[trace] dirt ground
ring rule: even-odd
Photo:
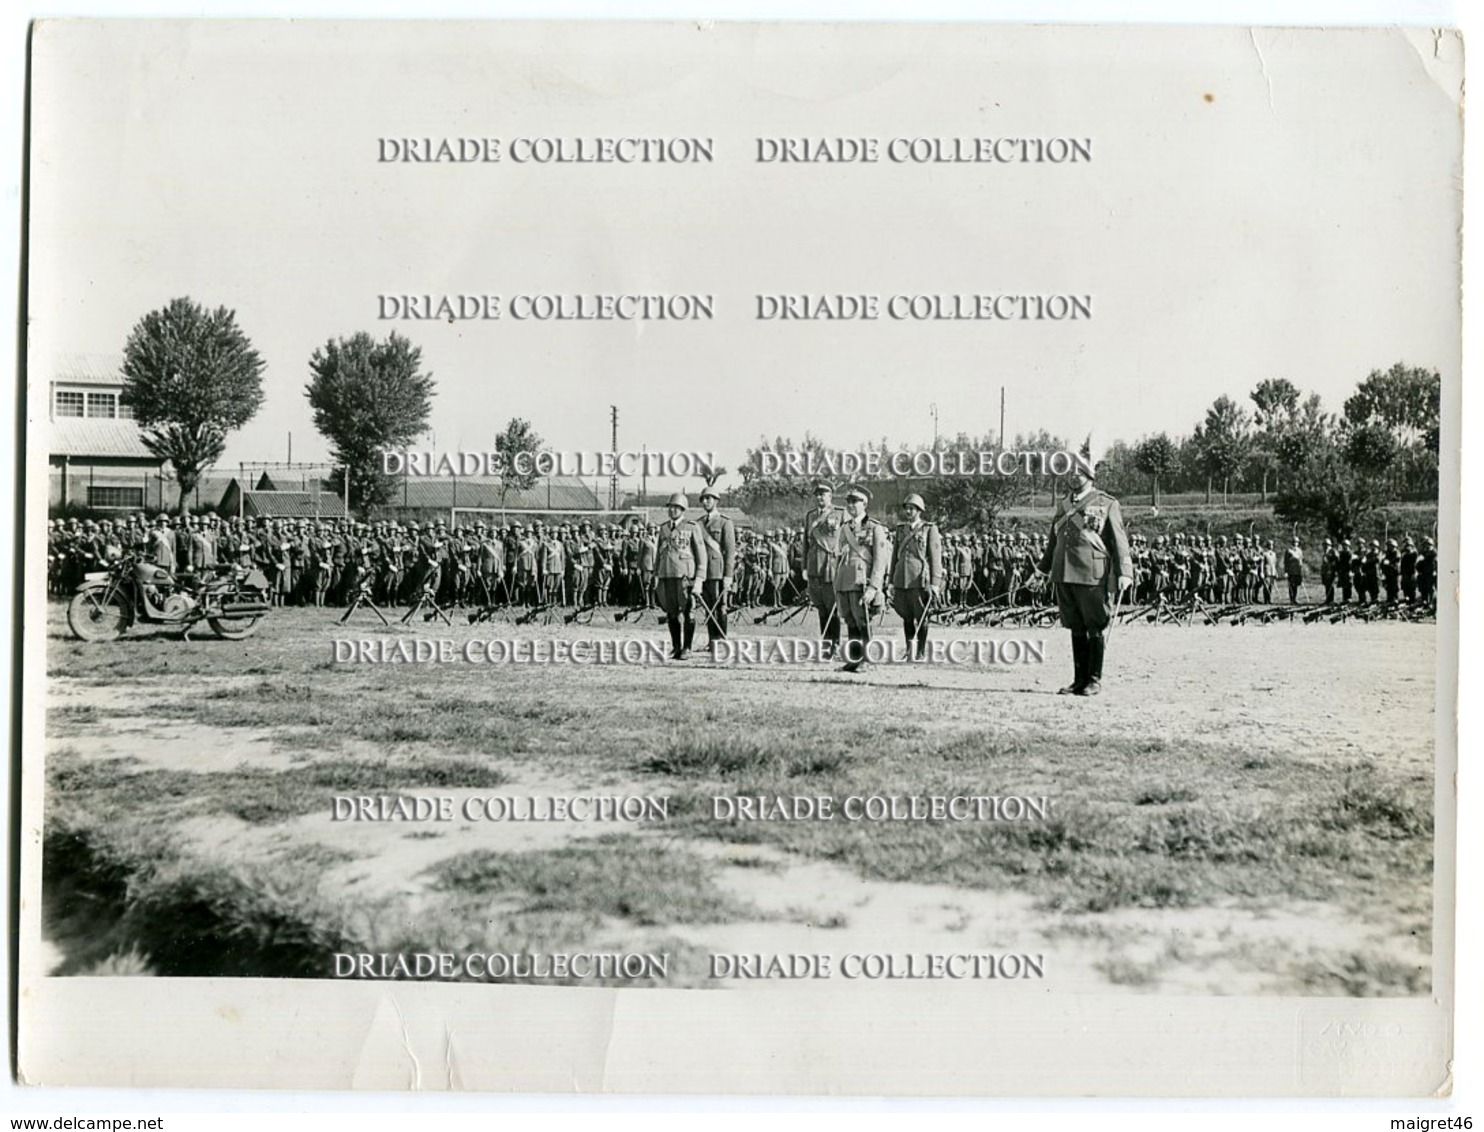
[[[332,640],[447,639],[457,655],[468,641],[664,637],[661,625],[419,625],[386,630],[368,613],[341,627],[337,610],[277,610],[247,642],[188,641],[144,630],[116,643],[86,645],[70,640],[58,605],[49,618],[48,769],[96,766],[210,777],[216,791],[235,774],[292,772],[333,759],[375,765],[390,753],[413,760],[455,749],[504,776],[499,788],[402,787],[390,770],[382,793],[463,799],[478,795],[676,794],[686,785],[645,772],[648,760],[722,730],[733,745],[755,734],[781,747],[799,729],[852,727],[843,742],[859,766],[889,766],[888,788],[912,790],[916,754],[965,736],[985,742],[984,759],[957,754],[965,784],[1092,805],[1110,801],[1109,782],[1128,775],[1198,798],[1221,797],[1219,813],[1240,821],[1269,812],[1289,780],[1301,791],[1343,766],[1431,792],[1435,750],[1435,628],[1427,624],[1119,625],[1112,630],[1103,695],[1086,699],[1053,694],[1071,676],[1068,636],[1059,630],[946,629],[942,639],[1034,641],[1046,662],[995,667],[884,664],[852,677],[825,663],[726,665],[706,661],[638,666],[336,663]],[[1256,891],[1241,885],[1175,906],[1053,907],[1035,884],[939,883],[943,873],[900,866],[885,880],[839,852],[765,838],[707,836],[692,823],[334,822],[326,806],[263,821],[161,801],[140,818],[167,826],[180,854],[207,867],[264,866],[312,853],[320,857],[319,900],[338,909],[377,909],[411,926],[454,910],[439,868],[466,853],[533,854],[618,835],[701,859],[715,886],[739,913],[664,921],[605,913],[588,940],[606,948],[643,950],[678,940],[702,953],[944,953],[989,951],[1044,955],[1042,990],[1188,994],[1425,993],[1431,967],[1431,887],[1424,875],[1371,873],[1362,859],[1323,893]],[[1294,771],[1247,791],[1231,780],[1231,765]],[[805,626],[752,626],[750,616],[732,630],[738,636],[805,636]],[[472,734],[444,729],[463,702],[478,714]],[[367,717],[385,713],[389,730],[367,731]],[[709,779],[694,784],[701,794],[719,792]],[[295,710],[297,688],[313,707]],[[795,793],[815,792],[806,776]]]

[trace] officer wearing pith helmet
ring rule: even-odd
[[[1049,575],[1063,625],[1071,631],[1075,673],[1074,682],[1060,690],[1062,694],[1095,695],[1100,691],[1107,628],[1119,596],[1133,585],[1134,569],[1118,502],[1094,485],[1090,451],[1084,450],[1085,462],[1071,472],[1069,490],[1057,500],[1049,538],[1038,569]]]
[[[856,673],[866,662],[866,647],[870,639],[870,615],[879,605],[887,568],[889,554],[886,527],[865,514],[871,495],[861,486],[852,486],[846,494],[846,518],[840,529],[840,554],[834,580],[834,588],[838,614],[849,636],[844,649],[845,658],[844,671]]]
[[[893,607],[902,619],[909,659],[921,657],[926,649],[931,608],[941,596],[944,582],[943,549],[940,534],[935,524],[924,521],[925,504],[920,494],[908,494],[901,504],[902,521],[896,529],[892,551],[891,579]]]
[[[666,508],[668,518],[658,531],[655,574],[658,603],[666,615],[672,646],[672,659],[683,660],[689,657],[695,629],[692,611],[694,599],[700,595],[707,572],[708,559],[705,542],[697,525],[683,518],[689,503],[683,494],[675,493],[669,497]]]

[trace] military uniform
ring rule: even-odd
[[[661,525],[657,535],[655,568],[657,601],[666,615],[672,646],[672,659],[684,659],[689,655],[695,628],[692,611],[694,594],[699,591],[707,573],[708,557],[705,542],[698,525],[677,515]],[[673,495],[667,507],[678,507],[683,511],[688,505],[684,495]]]
[[[886,527],[867,515],[857,521],[846,518],[839,528],[840,551],[833,582],[834,597],[839,618],[849,636],[844,649],[846,671],[857,671],[865,661],[866,646],[870,639],[870,619],[873,606],[880,598],[890,554]],[[858,487],[847,493],[847,499],[860,498],[868,502],[870,496]]]
[[[925,652],[928,638],[929,614],[932,603],[942,592],[944,577],[942,542],[937,526],[922,520],[923,501],[916,494],[908,496],[904,503],[918,508],[913,521],[897,526],[893,540],[890,572],[893,608],[902,619],[909,656],[915,659]]]
[[[832,655],[838,652],[841,620],[838,611],[834,582],[841,549],[841,530],[845,521],[845,511],[831,503],[812,507],[806,514],[803,527],[803,569],[810,600],[817,613],[821,636],[826,643],[827,654]],[[775,567],[775,603],[781,604],[784,600]],[[821,482],[815,484],[816,494],[832,493],[831,485]],[[783,564],[786,577],[788,562],[785,554]]]
[[[1118,501],[1089,482],[1078,495],[1059,497],[1040,567],[1050,578],[1063,625],[1071,631],[1075,671],[1074,683],[1061,691],[1079,695],[1096,695],[1100,687],[1105,646],[1104,633],[1111,619],[1121,579],[1131,579],[1133,568]]]
[[[736,564],[736,537],[734,524],[717,510],[712,510],[702,516],[697,525],[706,547],[706,561],[702,594],[703,602],[709,610],[707,618],[708,648],[727,636],[728,627],[726,606]],[[701,494],[702,501],[708,498],[717,499],[716,494],[709,488]]]

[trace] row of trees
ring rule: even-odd
[[[1156,506],[1161,491],[1204,491],[1209,503],[1215,490],[1258,490],[1266,502],[1270,491],[1290,492],[1315,464],[1333,469],[1337,463],[1371,482],[1367,486],[1381,499],[1433,498],[1437,491],[1441,380],[1438,372],[1397,364],[1386,371],[1372,371],[1345,402],[1341,414],[1327,413],[1318,394],[1303,396],[1291,380],[1265,379],[1250,393],[1251,411],[1226,396],[1218,397],[1189,436],[1172,439],[1166,432],[1147,437],[1134,444],[1116,443],[1103,458],[1109,490],[1122,494],[1147,487]]]
[[[126,341],[122,366],[124,403],[131,407],[146,448],[172,466],[179,486],[181,511],[204,471],[221,458],[228,434],[246,424],[262,406],[264,363],[228,308],[207,309],[185,297],[141,318]],[[420,350],[394,331],[384,343],[363,332],[330,341],[313,352],[308,363],[311,379],[304,389],[316,429],[328,440],[336,467],[331,477],[332,490],[348,493],[352,509],[359,512],[391,501],[396,481],[382,471],[382,451],[407,447],[426,430],[436,386],[431,374],[423,372]],[[542,442],[528,421],[514,417],[495,441],[495,450],[507,454],[539,452]],[[502,478],[502,490],[533,488],[537,475],[511,473]]]
[[[1335,535],[1348,536],[1365,513],[1394,498],[1437,496],[1441,381],[1438,372],[1399,364],[1365,377],[1337,415],[1326,412],[1317,393],[1306,396],[1287,378],[1266,379],[1250,392],[1251,410],[1222,395],[1187,437],[1159,433],[1132,444],[1117,442],[1099,456],[1100,482],[1116,495],[1147,488],[1155,505],[1164,491],[1221,490],[1256,486],[1281,518],[1322,523]],[[253,418],[263,402],[263,362],[227,307],[210,310],[182,297],[143,317],[130,334],[123,356],[124,401],[131,406],[147,448],[172,465],[181,491],[181,509],[205,470],[223,455],[227,435]],[[358,512],[392,499],[396,481],[382,472],[381,451],[410,446],[426,429],[436,385],[423,369],[420,350],[394,331],[383,343],[364,332],[328,342],[311,354],[306,392],[315,426],[328,441],[338,469],[332,479]],[[1053,487],[1050,476],[947,477],[939,483],[937,509],[949,524],[979,525]],[[777,436],[748,451],[736,500],[748,508],[765,507],[770,500],[809,495],[810,472],[761,474],[766,455],[798,454],[822,460],[827,446],[808,433],[800,443]],[[516,417],[495,440],[495,450],[506,455],[539,451],[542,443],[528,422]],[[998,437],[962,434],[936,443],[944,453],[972,453],[999,448]],[[1016,450],[1068,450],[1067,442],[1044,431],[1015,437]],[[860,449],[883,457],[907,449],[884,437]],[[504,476],[504,489],[534,487],[536,475]],[[726,470],[717,467],[706,479],[713,484]]]

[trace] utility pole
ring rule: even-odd
[[[939,411],[936,403],[931,403],[929,407],[933,422],[934,431],[933,438],[934,449],[936,449],[939,441]]]
[[[1002,452],[1006,449],[1005,436],[1005,387],[1001,385],[1000,410],[999,437],[999,447]]]
[[[609,511],[617,510],[618,492],[617,458],[618,446],[618,410],[616,405],[611,405],[611,450],[614,454],[615,459],[614,470],[610,477],[609,494]]]

